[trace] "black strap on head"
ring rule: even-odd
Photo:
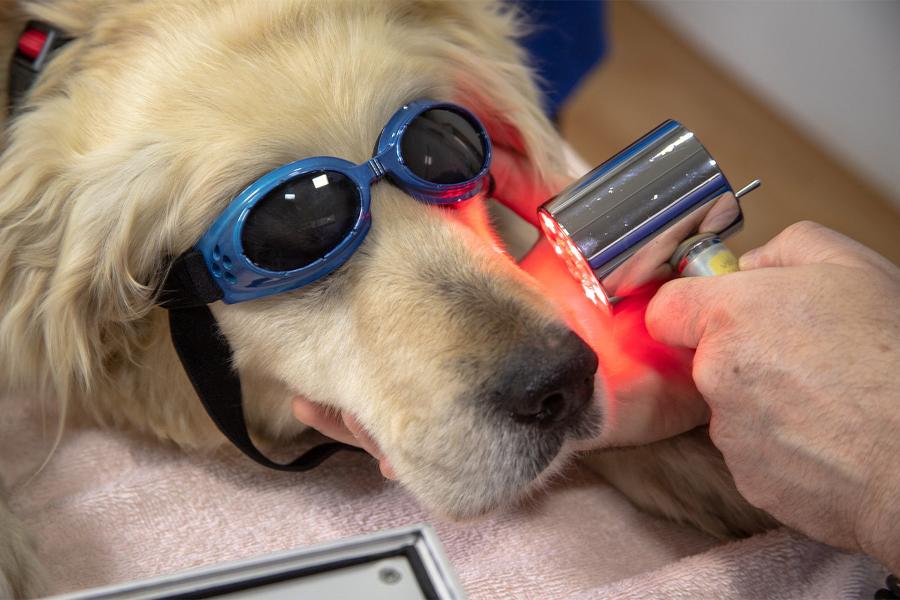
[[[170,270],[160,297],[160,305],[169,310],[170,331],[175,349],[188,376],[205,409],[219,430],[243,453],[260,464],[273,469],[285,471],[305,471],[315,467],[340,450],[360,451],[357,447],[337,442],[318,445],[288,464],[277,463],[264,456],[250,438],[243,411],[240,378],[233,368],[231,348],[219,329],[215,318],[207,305],[222,298],[222,292],[209,274],[202,255],[194,249],[177,257]]]
[[[202,254],[195,249],[191,249],[177,257],[173,262],[164,284],[157,302],[161,307],[171,310],[194,308],[207,305],[223,298],[223,292],[209,272]]]

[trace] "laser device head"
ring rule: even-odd
[[[712,274],[736,269],[736,261],[720,240],[739,230],[744,220],[738,198],[759,186],[758,180],[736,193],[716,162],[692,132],[674,120],[668,120],[552,198],[539,209],[539,222],[544,233],[564,260],[573,276],[580,280],[588,297],[597,305],[608,305],[610,297],[625,296],[654,281],[664,280],[675,274]]]

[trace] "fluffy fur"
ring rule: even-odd
[[[502,5],[421,1],[179,0],[51,0],[2,6],[3,56],[7,56],[26,16],[58,25],[77,38],[57,54],[30,94],[26,106],[7,123],[0,167],[0,377],[6,386],[59,400],[71,415],[107,426],[124,427],[190,448],[211,449],[225,443],[198,403],[172,348],[164,311],[154,306],[155,292],[171,258],[189,248],[240,188],[272,168],[306,156],[333,155],[357,162],[366,160],[384,123],[403,102],[422,97],[453,100],[470,107],[488,124],[491,136],[521,150],[544,178],[560,172],[560,140],[542,114],[538,94],[515,39],[522,29],[515,13]],[[360,250],[334,275],[302,290],[243,304],[211,307],[232,347],[243,384],[247,417],[255,436],[273,445],[302,431],[290,412],[290,397],[298,394],[356,414],[389,456],[403,484],[430,508],[457,517],[475,516],[514,499],[560,465],[568,454],[568,440],[513,428],[483,406],[482,389],[507,358],[523,347],[553,353],[547,340],[568,330],[554,308],[490,241],[472,231],[488,223],[481,202],[453,212],[421,204],[383,182],[373,188],[373,228]],[[0,578],[20,594],[35,591],[23,582],[33,560],[20,542],[4,543],[14,526],[0,508]],[[697,507],[672,508],[662,501],[642,503],[677,519],[704,511]],[[638,497],[642,483],[624,482],[628,457],[619,457],[615,482]],[[599,416],[587,415],[569,436],[588,436]]]

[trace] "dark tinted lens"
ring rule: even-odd
[[[272,190],[256,204],[249,214],[244,225],[241,239],[245,255],[256,265],[270,271],[289,271],[308,265],[332,250],[347,237],[357,220],[360,210],[360,199],[358,191],[352,180],[336,171],[310,173],[289,181]]]
[[[429,182],[441,184],[452,184],[461,183],[472,179],[483,169],[485,158],[485,149],[478,132],[470,121],[459,114],[445,109],[431,109],[416,117],[405,129],[401,142],[401,149],[403,161],[415,175]]]

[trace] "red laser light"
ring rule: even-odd
[[[595,305],[609,311],[610,305],[608,296],[582,254],[563,228],[545,211],[541,210],[539,214],[539,221],[544,234],[553,246],[557,255],[562,258],[572,276],[581,283],[585,296]]]

